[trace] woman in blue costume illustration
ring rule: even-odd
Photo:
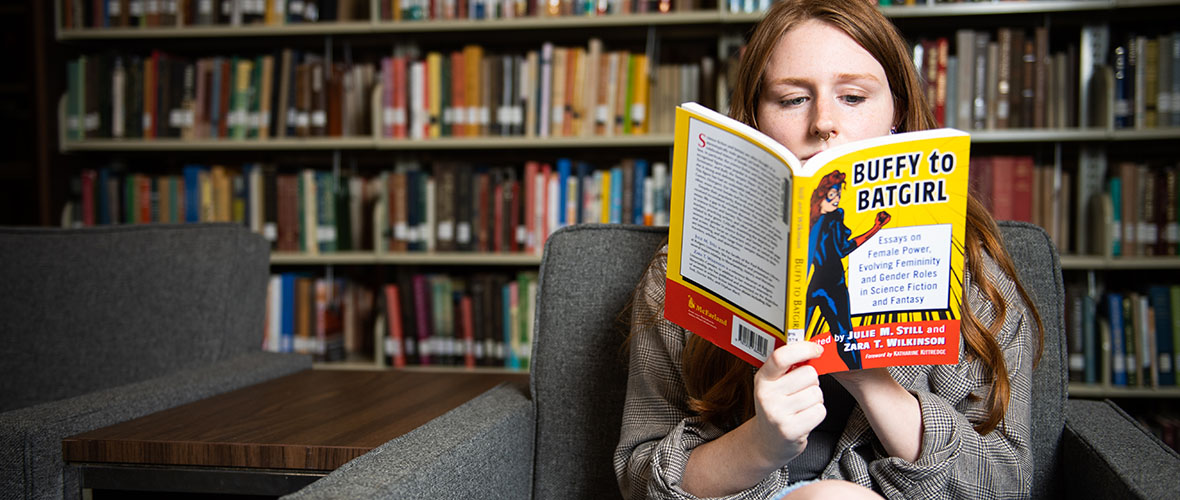
[[[818,308],[836,342],[837,352],[849,369],[861,369],[859,350],[845,350],[844,344],[857,342],[851,337],[852,329],[850,300],[842,260],[878,232],[890,219],[890,215],[884,211],[878,212],[873,227],[860,236],[852,237],[852,232],[844,223],[844,212],[839,205],[846,175],[838,171],[833,171],[822,178],[810,200],[809,270],[812,274],[808,286],[806,324],[810,326],[814,310]]]

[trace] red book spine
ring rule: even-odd
[[[136,182],[137,196],[139,214],[138,223],[147,223],[156,222],[152,220],[151,183],[151,179],[145,175],[137,176]]]
[[[1013,192],[1015,165],[1015,158],[1010,156],[994,156],[992,160],[992,206],[994,218],[998,220],[1010,220],[1014,219]]]
[[[424,365],[430,365],[433,343],[431,338],[432,308],[430,302],[431,289],[426,275],[418,274],[413,277],[415,313],[417,325],[419,364]]]
[[[398,56],[393,59],[393,91],[394,123],[392,129],[392,136],[396,138],[403,138],[407,137],[407,126],[409,111],[407,105],[407,89],[408,85],[407,72],[407,60],[405,56]]]
[[[81,202],[82,222],[84,226],[91,226],[95,225],[95,191],[97,179],[97,171],[90,169],[86,169],[81,172]]]
[[[1012,207],[1012,220],[1032,222],[1032,199],[1033,179],[1035,167],[1033,158],[1029,156],[1019,156],[1014,158],[1013,175],[1010,182],[1012,193],[1011,199]]]
[[[493,228],[492,251],[500,252],[505,250],[505,242],[503,240],[503,226],[505,223],[503,205],[503,190],[504,188],[502,184],[498,184],[494,187],[493,202],[494,207],[492,224]]]
[[[514,252],[521,252],[522,234],[523,230],[521,216],[522,211],[521,202],[521,181],[513,180],[510,186],[512,193],[511,199],[509,227],[513,231],[509,239],[509,251]]]
[[[465,348],[464,350],[465,354],[464,359],[466,368],[474,368],[476,364],[475,353],[474,325],[472,311],[472,297],[465,295],[460,300],[460,320]]]
[[[391,358],[392,364],[395,368],[400,368],[406,365],[404,338],[404,333],[402,321],[400,294],[398,287],[393,284],[385,285],[386,306],[389,339],[387,351],[387,355]]]
[[[525,165],[524,176],[524,205],[529,216],[525,217],[525,251],[531,253],[534,251],[536,241],[539,230],[535,223],[535,217],[531,216],[532,212],[535,208],[542,194],[536,189],[537,184],[535,180],[539,173],[539,166],[538,162],[532,161],[527,161]]]

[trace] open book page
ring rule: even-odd
[[[788,332],[825,346],[824,355],[811,363],[821,373],[851,369],[920,364],[952,364],[958,362],[959,323],[963,301],[964,244],[970,139],[968,134],[950,128],[885,136],[840,146],[814,156],[804,168],[807,173],[796,176],[792,198],[793,224],[789,286],[792,298],[802,294],[803,300],[789,303]]]
[[[677,109],[669,243],[669,265],[665,312],[669,319],[759,365],[774,347],[786,340],[788,229],[787,208],[793,169],[799,168],[799,161],[781,145],[754,129],[691,102]]]
[[[771,139],[731,119],[696,106],[685,105],[677,110],[665,317],[757,366],[781,343],[807,339],[826,347],[824,355],[812,363],[820,373],[851,369],[912,364],[944,364],[957,362],[963,287],[964,237],[970,138],[966,133],[948,129],[891,135],[840,146],[815,156],[805,165]]]

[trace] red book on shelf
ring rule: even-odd
[[[151,184],[151,178],[145,175],[136,175],[136,181],[137,197],[139,214],[138,219],[138,223],[150,223],[155,222],[152,217]]]
[[[221,77],[219,95],[219,102],[213,104],[219,107],[219,111],[218,138],[224,138],[228,137],[228,120],[230,100],[232,75],[230,60],[224,58],[220,60],[221,67],[220,76]]]
[[[431,288],[427,275],[417,273],[413,278],[415,315],[417,325],[419,365],[430,365],[432,352],[432,323]]]
[[[462,336],[464,343],[464,363],[467,368],[474,368],[476,363],[475,352],[474,323],[472,309],[472,298],[465,294],[460,300],[460,324],[462,331]]]
[[[95,186],[97,182],[97,171],[90,169],[84,169],[81,173],[81,202],[82,222],[84,226],[91,226],[95,225]]]
[[[534,179],[539,175],[540,166],[538,162],[534,161],[526,161],[524,169],[524,203],[525,211],[529,215],[525,217],[525,237],[524,248],[526,252],[533,253],[539,230],[535,223],[535,218],[532,214],[540,198],[540,194],[536,188],[537,184]]]
[[[491,222],[491,214],[492,210],[490,204],[491,191],[490,182],[490,175],[486,172],[480,172],[476,174],[475,189],[475,196],[476,200],[475,211],[478,218],[475,225],[476,250],[480,252],[487,252],[491,251],[492,247],[490,240]]]
[[[1017,160],[1011,156],[995,156],[991,158],[992,164],[992,213],[996,220],[1013,220],[1015,211],[1013,206],[1015,165]]]
[[[522,218],[521,181],[513,179],[506,188],[511,190],[511,202],[509,206],[508,220],[510,232],[508,250],[512,252],[521,252],[523,231],[524,230]]]
[[[1035,163],[1031,156],[1018,156],[1014,158],[1013,175],[1010,179],[1012,194],[1011,198],[1012,210],[1012,220],[1032,222],[1032,205]]]
[[[407,102],[407,88],[408,84],[407,73],[407,58],[403,56],[395,56],[392,61],[392,90],[393,114],[392,137],[397,138],[407,138],[408,107]]]
[[[506,223],[502,200],[503,198],[504,185],[500,183],[496,183],[493,189],[492,202],[493,207],[492,232],[492,251],[498,252],[506,250],[506,242],[502,241],[504,232],[503,227]]]
[[[400,294],[398,287],[394,284],[389,284],[384,287],[385,294],[389,341],[387,344],[389,348],[387,354],[391,358],[393,367],[400,368],[406,365],[405,349]]]

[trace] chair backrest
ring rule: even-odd
[[[160,376],[178,370],[223,360],[261,347],[270,254],[266,241],[237,224],[196,224],[188,225],[108,226],[82,229],[0,228],[0,339],[0,412],[51,401]]]
[[[596,224],[565,227],[549,237],[541,267],[531,379],[532,396],[536,406],[536,424],[533,498],[620,498],[611,460],[618,436],[626,384],[626,362],[619,350],[624,336],[617,319],[651,258],[666,236],[666,228]],[[1043,230],[1030,224],[1003,222],[1000,227],[1024,285],[1038,307],[1045,325],[1045,350],[1040,364],[1034,373],[1033,446],[1036,468],[1032,498],[1059,497],[1058,442],[1063,426],[1063,408],[1066,386],[1063,334],[1063,289],[1057,252]]]
[[[548,238],[539,275],[536,332],[531,365],[531,389],[536,408],[536,423],[533,498],[594,499],[621,498],[611,460],[618,440],[626,382],[626,361],[619,349],[626,334],[616,321],[648,263],[667,235],[666,229],[612,224],[589,224],[562,228]]]
[[[1035,468],[1031,498],[1060,498],[1064,489],[1061,481],[1059,444],[1064,425],[1064,406],[1067,395],[1068,377],[1066,359],[1066,342],[1064,328],[1064,291],[1059,258],[1055,246],[1045,231],[1037,226],[1023,222],[1001,221],[999,225],[1007,249],[1015,264],[1021,282],[1037,308],[1044,326],[1043,354],[1033,376],[1032,408],[1032,448]]]

